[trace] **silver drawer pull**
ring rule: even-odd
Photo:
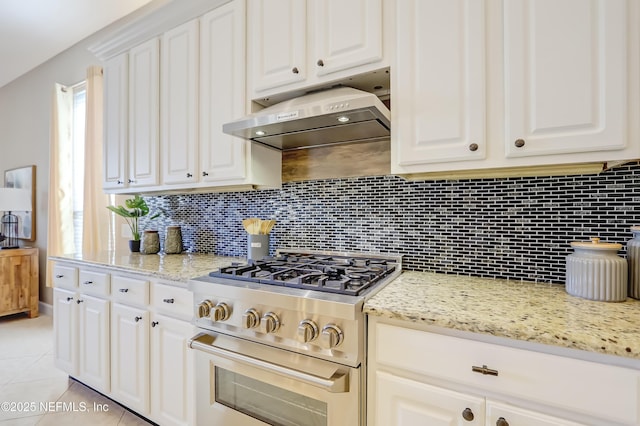
[[[491,369],[489,368],[485,365],[481,366],[483,367],[473,366],[472,367],[472,371],[486,375],[498,376],[498,370]]]
[[[84,281],[83,284],[85,285],[89,285],[93,284],[93,281]]]
[[[130,290],[127,288],[121,288],[118,290],[122,293],[126,293]]]
[[[142,320],[142,317],[141,316],[137,316],[134,318],[135,322],[140,322],[138,321]]]
[[[172,304],[174,303],[174,299],[173,298],[169,298],[167,299],[163,299],[163,302],[166,303]]]
[[[56,275],[55,277],[59,279],[64,277],[64,275]]]

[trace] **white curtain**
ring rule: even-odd
[[[71,117],[73,106],[73,95],[71,89],[59,84],[55,84],[53,98],[50,131],[49,197],[48,207],[47,256],[66,254],[73,251],[74,243],[73,206],[71,173],[60,173],[72,167],[72,138]],[[53,262],[47,261],[46,286],[52,286],[52,272]]]
[[[87,69],[86,94],[85,156],[84,171],[83,223],[82,249],[84,253],[94,253],[110,249],[113,243],[110,238],[113,234],[111,227],[112,221],[111,215],[106,206],[110,204],[108,195],[104,193],[102,188],[103,180],[103,82],[102,67],[94,66]]]

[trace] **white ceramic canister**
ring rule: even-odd
[[[567,256],[566,269],[566,290],[569,294],[591,300],[614,302],[627,300],[627,278],[628,272],[626,259],[618,256],[617,252],[622,248],[622,244],[612,243],[601,243],[599,238],[591,238],[591,242],[572,242],[571,245],[576,252]]]
[[[629,289],[628,287],[629,297],[636,299],[640,299],[640,226],[633,226],[631,229],[633,235],[633,239],[627,242],[627,255],[629,270],[628,268],[629,278]]]

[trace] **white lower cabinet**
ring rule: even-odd
[[[75,377],[78,373],[78,348],[77,314],[76,293],[73,291],[55,288],[53,291],[54,299],[53,303],[54,315],[53,321],[54,331],[54,358],[56,366],[71,376]]]
[[[108,274],[92,271],[83,275],[84,270],[80,272],[80,279],[83,284],[82,292],[71,289],[78,285],[78,272],[73,268],[66,268],[71,273],[65,276],[74,278],[67,282],[62,282],[63,276],[54,271],[54,286],[57,282],[66,288],[54,288],[54,361],[56,366],[80,381],[103,392],[110,392],[110,366],[109,351],[110,344],[109,331],[110,301],[106,298],[87,294],[86,291],[101,295],[108,284]],[[99,284],[97,288],[86,288],[95,284]],[[87,275],[97,280],[88,280]]]
[[[122,404],[143,415],[148,415],[149,411],[149,313],[144,309],[114,303],[112,308],[113,316],[111,327],[111,334],[112,346],[111,353],[112,375],[112,397]]]
[[[537,350],[528,350],[435,333],[428,329],[407,328],[404,322],[373,317],[369,319],[368,349],[367,424],[371,426],[457,425],[536,426],[556,425],[629,426],[640,424],[640,370],[541,352]]]
[[[108,300],[81,294],[77,302],[79,309],[78,313],[79,349],[79,369],[77,378],[92,387],[108,392],[110,387],[110,368],[109,349],[110,345],[109,326],[110,302]]]
[[[484,424],[484,398],[456,392],[417,381],[397,376],[381,370],[375,374],[376,398],[374,403],[375,409],[375,423],[369,422],[371,424],[391,426],[410,425],[450,425],[463,424],[471,426]]]
[[[158,283],[134,274],[122,274],[106,267],[102,270],[85,269],[57,263],[54,269],[54,354],[56,366],[75,378],[141,415],[162,426],[182,426],[193,425],[195,420],[194,360],[187,341],[197,332],[192,323],[192,295],[182,284],[165,281]]]
[[[151,412],[153,420],[163,425],[186,425],[193,424],[194,416],[193,403],[194,399],[194,382],[192,378],[194,374],[194,361],[192,352],[188,346],[188,339],[195,334],[195,328],[190,322],[174,319],[164,315],[153,314],[151,320],[151,357],[150,372],[151,394]]]

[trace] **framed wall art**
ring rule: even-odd
[[[31,203],[32,207],[30,212],[12,212],[18,219],[19,224],[18,231],[18,238],[30,241],[35,241],[36,237],[36,196],[36,166],[32,165],[13,169],[6,170],[4,176],[4,186],[7,188],[18,188],[31,190]]]

